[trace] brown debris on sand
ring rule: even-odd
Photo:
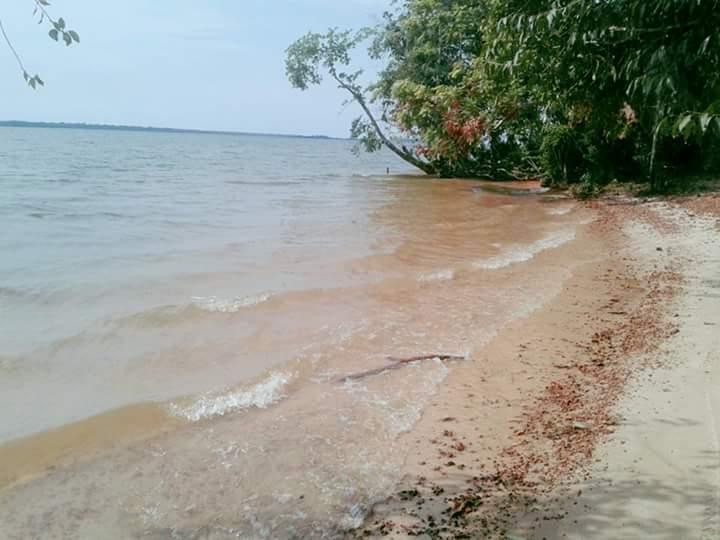
[[[480,443],[438,426],[441,434],[429,442],[438,447],[437,464],[427,463],[437,478],[446,478],[451,470],[456,482],[464,481],[465,487],[456,489],[451,495],[439,484],[422,477],[415,481],[413,489],[420,495],[409,504],[392,504],[388,515],[376,514],[366,527],[356,533],[360,537],[395,537],[420,536],[432,538],[507,538],[507,529],[520,514],[534,515],[536,520],[556,520],[565,516],[542,509],[540,501],[571,476],[582,472],[591,461],[596,448],[619,423],[613,409],[625,390],[628,378],[633,372],[650,366],[637,360],[642,355],[654,351],[663,340],[677,331],[672,319],[667,316],[668,306],[680,289],[682,275],[675,269],[653,270],[639,275],[630,270],[630,266],[619,262],[609,275],[597,277],[609,286],[609,300],[599,312],[587,312],[585,324],[593,330],[573,343],[575,353],[559,362],[548,363],[548,381],[537,396],[527,396],[519,425],[515,428],[513,438],[491,461],[460,467],[455,456]],[[661,231],[670,231],[675,225],[662,222],[654,213],[633,207],[596,205],[600,216],[592,226],[595,233],[621,235],[622,221],[629,215]],[[542,354],[543,346],[538,344],[535,353]],[[522,345],[523,355],[533,353]]]

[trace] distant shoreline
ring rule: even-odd
[[[255,136],[265,137],[288,138],[334,140],[346,140],[339,138],[322,135],[304,135],[225,131],[158,127],[149,127],[125,125],[81,123],[51,122],[36,122],[13,120],[6,121],[0,121],[0,127],[40,128],[57,129],[73,129],[92,130],[115,131],[161,133],[196,134]]]

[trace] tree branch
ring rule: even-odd
[[[392,362],[391,364],[362,372],[352,374],[336,379],[337,383],[344,383],[362,379],[389,371],[398,369],[406,365],[422,361],[437,360],[444,362],[451,361],[460,361],[467,360],[466,356],[453,355],[447,354],[430,354],[405,358],[388,357],[388,360]]]
[[[0,31],[3,37],[9,48],[13,54],[24,76],[27,78],[28,75],[24,65],[21,58],[14,47],[7,34],[2,23],[2,20],[0,20]]]
[[[50,23],[54,25],[56,24],[56,22],[50,15],[47,11],[44,6],[40,1],[41,0],[34,0],[35,6],[36,4],[36,9],[39,9],[44,17],[47,18]]]
[[[331,69],[330,74],[340,87],[349,92],[358,103],[371,123],[378,136],[385,146],[397,155],[402,159],[410,163],[427,174],[431,175],[436,173],[435,169],[431,164],[421,160],[409,152],[402,149],[395,144],[385,135],[377,121],[367,105],[363,95],[352,86],[338,77],[335,71]]]

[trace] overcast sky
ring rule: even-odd
[[[389,0],[52,0],[51,14],[64,17],[70,28],[79,31],[81,43],[68,48],[49,39],[46,25],[38,26],[32,19],[33,0],[3,0],[0,6],[0,18],[31,74],[38,73],[47,85],[35,92],[26,85],[8,48],[0,42],[0,119],[102,123],[277,133],[348,135],[348,126],[356,110],[341,107],[344,95],[329,84],[302,93],[289,87],[284,74],[284,51],[291,42],[309,30],[323,31],[332,26],[355,28],[379,22],[382,12],[389,7]],[[377,68],[363,61],[370,72]]]

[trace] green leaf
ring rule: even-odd
[[[705,53],[707,49],[711,37],[709,34],[704,40],[701,45],[698,51],[698,55],[701,55]]]
[[[60,17],[57,22],[57,27],[58,25],[59,29],[64,29],[66,25],[64,19],[61,17]]]
[[[48,32],[48,33],[50,37],[51,38],[56,41],[58,41],[59,35],[58,30],[54,28]]]
[[[689,114],[682,116],[678,124],[678,133],[683,134],[694,117],[690,114]]]
[[[707,129],[713,117],[708,113],[703,113],[700,117],[700,123],[701,131],[704,133]]]
[[[51,3],[47,0],[38,0],[39,3],[44,6],[49,6],[50,4]]]
[[[554,8],[550,10],[549,10],[546,17],[547,17],[548,26],[552,28],[553,21],[555,17],[556,13],[556,9]]]
[[[68,33],[74,41],[78,43],[80,42],[80,38],[77,32],[73,30],[69,30]]]
[[[672,77],[668,76],[666,79],[666,83],[673,93],[677,93],[677,90],[673,80]]]

